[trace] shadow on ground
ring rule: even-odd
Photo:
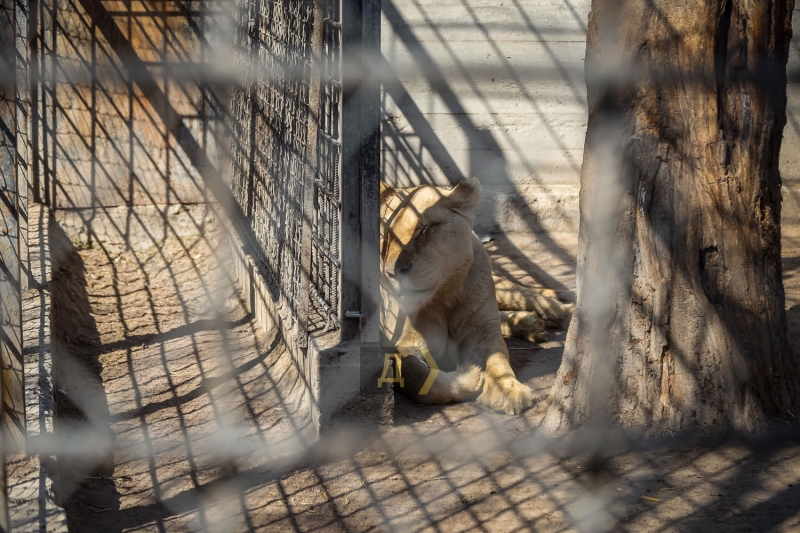
[[[54,352],[59,402],[57,430],[75,446],[60,456],[62,490],[71,531],[575,531],[791,531],[800,527],[800,436],[789,429],[759,439],[647,441],[609,431],[600,440],[582,432],[556,441],[537,432],[560,360],[565,334],[557,331],[543,344],[508,340],[515,371],[533,390],[538,402],[519,418],[488,412],[474,404],[420,407],[398,396],[395,426],[380,429],[352,426],[334,430],[312,444],[308,413],[301,408],[298,378],[284,357],[281,339],[260,330],[243,308],[229,274],[225,243],[212,232],[190,237],[170,238],[139,251],[65,247],[66,253],[56,254],[57,227],[52,236],[54,251],[53,328],[59,347]],[[531,268],[517,258],[504,263],[505,236],[487,245],[498,270],[511,263],[504,274],[526,282],[555,280],[567,297],[574,288],[572,270],[530,236],[509,236],[511,249],[525,250]],[[798,266],[787,259],[787,290],[792,307],[800,297],[800,280],[795,282]],[[600,470],[589,468],[588,457],[600,447],[606,460]],[[795,255],[800,249],[788,235],[785,251]],[[797,335],[798,321],[791,312],[792,335]],[[568,249],[576,244],[565,236],[561,245]]]

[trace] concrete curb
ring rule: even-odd
[[[48,234],[49,210],[44,206],[35,204],[30,208],[28,230],[30,258],[30,277],[27,290],[23,291],[23,344],[27,438],[26,443],[28,455],[17,454],[8,458],[8,498],[12,532],[60,533],[68,530],[65,510],[54,503],[53,494],[53,457],[36,453],[37,448],[53,448],[46,443],[53,444],[53,410],[51,342],[50,335],[50,291],[49,286],[51,271]]]

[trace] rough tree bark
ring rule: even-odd
[[[601,414],[610,423],[671,432],[694,427],[757,430],[772,416],[800,415],[800,365],[787,344],[780,246],[781,183],[778,166],[786,106],[786,65],[791,35],[792,0],[711,0],[704,2],[670,2],[663,0],[592,0],[586,58],[589,118],[581,180],[577,304],[545,424],[553,430],[566,429]]]

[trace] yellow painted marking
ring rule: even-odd
[[[378,381],[378,387],[381,387],[385,383],[398,383],[402,388],[404,385],[404,380],[401,373],[402,360],[399,353],[384,353],[384,366],[382,374]],[[387,375],[388,374],[390,361],[392,357],[395,359],[396,375],[394,378],[388,378]]]
[[[434,359],[428,350],[426,346],[421,346],[419,347],[424,359],[430,368],[431,372],[420,390],[418,395],[423,395],[427,394],[440,370],[436,364]]]

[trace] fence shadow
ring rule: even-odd
[[[556,226],[563,231],[577,232],[576,198],[563,197],[564,179],[571,183],[573,193],[577,193],[583,125],[566,118],[564,113],[584,114],[586,103],[582,67],[568,47],[575,45],[582,51],[586,24],[570,1],[565,3],[571,14],[560,22],[549,20],[554,11],[566,15],[565,6],[542,5],[545,17],[540,26],[531,19],[531,7],[514,1],[508,6],[474,6],[464,0],[443,6],[427,2],[383,1],[384,30],[392,41],[384,44],[384,125],[383,174],[398,185],[455,183],[473,175],[479,178],[488,194],[478,215],[480,232],[496,232],[511,228],[537,235],[549,252],[566,264],[574,264],[574,256],[550,235]],[[515,265],[546,285],[560,286],[556,280],[522,260]],[[523,59],[510,57],[526,44],[531,47]],[[533,199],[523,189],[533,187],[538,193]],[[525,257],[524,249],[516,256]]]
[[[216,518],[206,509],[216,497],[204,491],[209,482],[227,495],[228,485],[238,483],[237,472],[268,461],[276,455],[309,447],[314,430],[303,400],[300,379],[287,357],[279,336],[261,331],[243,306],[213,231],[189,237],[171,237],[135,251],[105,248],[101,240],[81,250],[71,249],[66,256],[54,253],[53,305],[54,359],[58,403],[56,429],[59,440],[72,446],[56,457],[62,472],[60,483],[71,530],[120,531],[142,526],[171,531],[175,520],[194,530],[217,530]],[[50,230],[54,250],[65,242],[55,224]]]

